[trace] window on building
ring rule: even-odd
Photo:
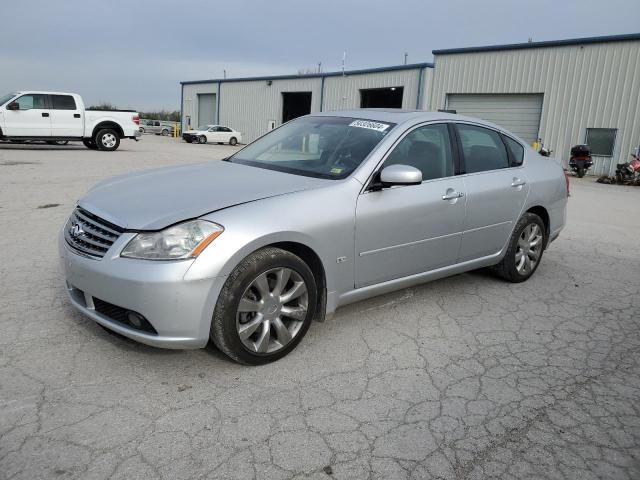
[[[464,124],[457,124],[458,130],[462,145],[466,171],[468,173],[473,173],[499,169],[508,167],[509,163],[506,149],[498,133],[492,130],[480,127]]]
[[[524,157],[524,147],[520,143],[505,135],[501,136],[504,140],[510,155],[511,161],[512,166],[518,166],[522,165]]]
[[[586,143],[590,148],[592,155],[599,156],[613,156],[617,129],[599,128],[587,128],[586,139]]]
[[[399,164],[413,166],[422,172],[423,180],[429,180],[453,176],[453,163],[448,130],[446,124],[440,124],[417,128],[404,137],[391,153],[385,162],[384,166]]]
[[[63,110],[76,110],[76,106],[74,98],[72,96],[64,95],[51,95],[52,105],[52,109]]]

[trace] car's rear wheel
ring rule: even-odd
[[[114,151],[118,148],[120,143],[120,139],[118,134],[115,130],[111,129],[104,129],[99,131],[95,138],[95,142],[100,150],[105,151]]]
[[[530,278],[539,266],[547,241],[547,234],[544,223],[538,215],[527,212],[519,220],[512,234],[506,254],[500,263],[494,267],[495,272],[504,279],[515,283],[522,282]]]
[[[317,297],[316,284],[312,271],[299,257],[282,249],[267,247],[251,254],[238,265],[227,279],[219,296],[213,316],[210,335],[212,341],[224,353],[237,362],[254,365],[269,363],[283,357],[296,347],[306,333],[312,320]]]
[[[139,130],[141,134],[144,134],[145,133],[145,129],[142,127],[140,127]]]
[[[203,135],[198,137],[198,143],[201,144],[205,144],[207,143],[207,139],[206,136]]]
[[[229,144],[232,146],[234,146],[238,143],[236,138],[235,137],[231,137],[230,142],[229,140]]]
[[[163,137],[164,136],[168,136],[169,134],[169,130],[167,129],[163,129],[161,133]]]

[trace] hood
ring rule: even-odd
[[[181,221],[201,216],[214,211],[241,204],[266,198],[327,185],[331,180],[316,179],[217,160],[204,163],[162,168],[119,176],[101,182],[91,189],[79,203],[81,207],[112,223],[131,230],[158,230]]]
[[[200,133],[205,132],[205,130],[201,130],[191,129],[183,132],[183,134],[190,133]]]

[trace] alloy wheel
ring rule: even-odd
[[[116,138],[114,134],[110,133],[105,133],[107,134],[103,135],[101,141],[104,147],[109,148],[113,148],[116,144]]]
[[[515,260],[516,270],[522,275],[526,275],[534,269],[539,261],[542,250],[543,237],[541,229],[538,224],[532,223],[526,226],[521,233],[518,239],[518,244],[515,255]]]
[[[306,284],[301,275],[291,268],[279,267],[264,272],[257,276],[247,287],[240,300],[236,314],[236,326],[239,337],[243,344],[249,351],[257,353],[273,353],[283,348],[291,342],[300,331],[307,316],[308,306],[308,293]]]

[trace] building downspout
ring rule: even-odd
[[[181,93],[180,112],[180,132],[184,132],[184,122],[183,109],[183,105],[184,99],[183,101],[184,89],[184,84],[181,84]]]
[[[323,110],[324,89],[325,77],[326,76],[322,76],[321,79],[321,83],[320,102],[320,112],[324,111]]]
[[[425,67],[421,67],[418,72],[418,88],[417,92],[416,109],[419,110],[421,109],[423,79]]]
[[[216,123],[219,124],[221,123],[220,118],[220,98],[221,86],[221,82],[218,82],[217,86],[216,105]]]

